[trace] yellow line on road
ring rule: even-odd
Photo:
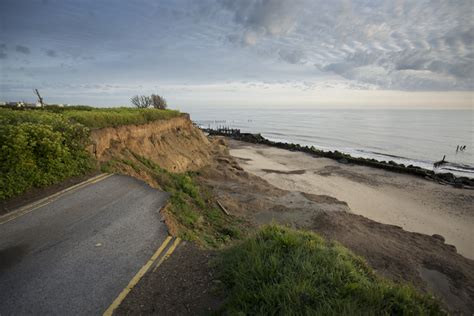
[[[44,198],[22,207],[18,209],[0,217],[0,225],[4,224],[17,218],[27,214],[52,202],[61,196],[66,193],[85,186],[91,184],[96,183],[105,179],[113,175],[114,174],[101,174],[97,176],[67,188],[49,196]]]
[[[165,260],[169,258],[176,248],[180,242],[182,240],[178,237],[177,237],[173,244],[164,255],[158,262],[153,270],[154,273],[158,268]]]
[[[126,287],[113,302],[107,309],[103,314],[105,316],[109,316],[113,314],[114,310],[118,307],[128,294],[133,288],[140,280],[157,259],[161,253],[166,247],[172,238],[171,236],[168,236],[158,249],[154,254],[148,261],[137,273],[132,279]]]

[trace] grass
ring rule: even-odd
[[[206,247],[213,248],[217,248],[234,240],[240,239],[244,235],[243,222],[235,217],[226,215],[219,209],[211,192],[197,181],[197,173],[190,172],[182,173],[172,173],[160,167],[152,161],[142,156],[132,153],[127,159],[121,158],[110,161],[102,166],[103,172],[121,171],[120,165],[126,165],[132,168],[137,173],[145,173],[153,179],[162,189],[170,194],[170,202],[167,212],[172,218],[178,229],[178,233],[181,238],[194,241]]]
[[[221,255],[219,262],[221,273],[221,279],[228,290],[228,298],[223,310],[224,314],[235,315],[444,315],[439,305],[433,298],[419,294],[410,286],[396,284],[377,276],[360,257],[355,256],[347,249],[336,243],[329,242],[313,233],[294,230],[275,225],[270,225],[262,228],[256,235],[225,251]]]
[[[80,123],[90,128],[95,128],[114,127],[122,125],[143,124],[158,120],[166,120],[180,115],[180,111],[172,110],[144,109],[124,108],[110,108],[102,109],[96,108],[93,110],[75,110],[65,111],[61,114],[70,120]]]
[[[122,125],[139,124],[143,124],[158,120],[164,120],[179,116],[180,112],[175,110],[142,109],[121,107],[113,108],[97,108],[85,106],[71,106],[65,107],[47,106],[44,108],[22,109],[14,109],[0,108],[2,115],[7,115],[13,120],[31,121],[36,119],[36,117],[48,117],[53,120],[56,118],[63,118],[75,123],[79,123],[89,128],[95,128],[114,127]]]

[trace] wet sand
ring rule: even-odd
[[[382,223],[400,226],[406,230],[430,235],[437,234],[443,236],[448,244],[453,244],[461,255],[474,260],[474,191],[454,188],[411,176],[368,167],[344,164],[325,158],[316,158],[301,152],[293,152],[267,146],[246,143],[230,140],[230,154],[238,159],[244,170],[263,178],[275,186],[282,189],[331,196],[348,203],[352,212]]]

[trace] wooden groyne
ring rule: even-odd
[[[238,137],[242,134],[241,133],[240,129],[234,129],[227,127],[219,127],[215,129],[209,128],[200,128],[205,132],[206,132],[210,135],[217,135],[234,137]]]
[[[416,166],[410,165],[399,164],[393,161],[380,161],[368,158],[359,158],[337,151],[325,151],[318,149],[313,146],[304,146],[297,144],[271,141],[267,139],[260,134],[244,133],[237,129],[233,129],[223,127],[214,129],[210,128],[202,129],[210,135],[216,135],[229,137],[236,140],[257,144],[261,144],[288,150],[293,151],[298,151],[307,153],[316,157],[323,157],[336,160],[341,163],[349,163],[377,168],[405,174],[409,174],[444,184],[448,184],[458,188],[474,189],[474,179],[466,177],[457,177],[451,173],[439,173]]]

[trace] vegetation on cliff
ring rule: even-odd
[[[80,123],[90,128],[95,128],[114,127],[124,125],[139,124],[143,124],[158,120],[166,120],[180,115],[180,111],[172,110],[144,109],[122,108],[105,108],[101,109],[95,108],[92,110],[74,110],[64,111],[62,114],[67,118],[72,121]]]
[[[90,128],[98,128],[130,124],[141,124],[162,119],[169,119],[180,115],[179,111],[167,110],[118,108],[107,108],[102,109],[83,106],[75,107],[54,107],[51,106],[39,109],[17,110],[4,108],[0,108],[0,201],[20,194],[33,187],[41,187],[59,182],[69,177],[81,175],[94,168],[93,159],[85,149],[89,142]]]
[[[229,292],[228,299],[224,307],[225,314],[276,315],[440,315],[444,314],[439,305],[433,298],[420,294],[411,287],[394,283],[379,277],[368,266],[362,258],[356,256],[347,249],[336,243],[327,241],[314,233],[290,229],[275,225],[270,225],[264,227],[252,237],[223,252],[220,257],[221,278]]]
[[[168,226],[175,234],[186,240],[190,240],[207,247],[216,248],[233,240],[240,239],[244,234],[243,221],[233,216],[226,215],[219,208],[213,195],[206,187],[198,182],[196,172],[171,173],[147,158],[131,152],[128,158],[115,158],[103,164],[102,170],[106,172],[117,172],[127,174],[133,174],[142,179],[146,179],[148,183],[159,187],[170,194],[169,205],[163,212]]]
[[[59,115],[45,112],[15,111],[1,109],[0,115],[0,200],[17,195],[33,187],[40,187],[56,183],[66,178],[83,174],[93,167],[92,159],[85,148],[88,142],[89,130],[81,124],[74,123]]]

